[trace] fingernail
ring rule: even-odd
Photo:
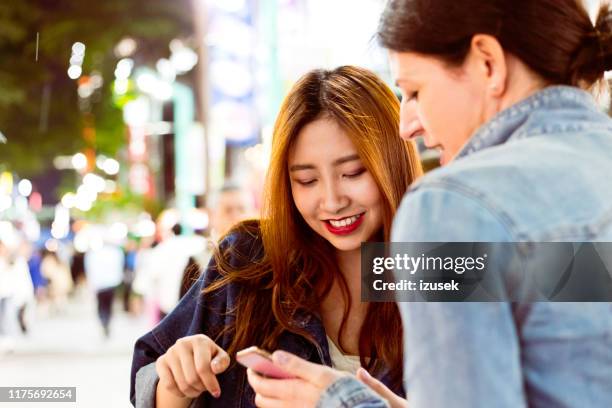
[[[215,390],[217,391],[212,392],[213,397],[215,398],[219,398],[221,394],[220,390]]]
[[[280,365],[285,365],[289,362],[290,358],[289,354],[285,352],[281,351],[277,351],[273,353],[273,358],[274,362]]]

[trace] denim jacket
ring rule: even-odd
[[[540,91],[499,113],[473,135],[453,162],[424,176],[405,197],[393,224],[392,241],[397,242],[487,242],[612,241],[612,120],[600,111],[589,94],[573,87],[552,86]],[[410,356],[403,367],[409,407],[612,407],[612,305],[608,303],[414,303],[400,303],[404,327],[405,353]],[[361,408],[385,406],[384,401],[372,395],[356,381],[345,380],[343,386],[331,386],[320,401],[320,407],[356,406]]]
[[[240,292],[239,285],[232,283],[227,285],[215,292],[203,295],[201,291],[220,277],[213,258],[205,272],[182,299],[175,309],[150,332],[138,339],[135,345],[132,366],[130,400],[137,407],[154,407],[155,391],[158,379],[153,364],[163,354],[180,338],[201,333],[215,339],[224,327],[233,321],[232,311]],[[296,319],[296,324],[303,328],[316,340],[316,345],[306,338],[286,331],[279,340],[279,349],[288,351],[312,362],[332,366],[325,330],[319,318],[312,314],[301,313]],[[232,355],[232,364],[228,370],[217,376],[221,391],[221,397],[216,399],[208,393],[204,393],[190,406],[213,408],[246,407],[254,407],[254,393],[246,378],[246,369],[234,362]],[[262,237],[242,232],[234,232],[220,244],[222,253],[225,248],[232,247],[229,263],[235,267],[260,260],[263,255]],[[225,334],[215,341],[222,349],[227,349],[231,341],[230,334]],[[380,380],[390,386],[390,376],[384,375]],[[271,303],[270,299],[262,298],[262,300]],[[395,391],[403,394],[402,388]]]

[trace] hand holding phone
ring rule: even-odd
[[[239,351],[236,355],[236,360],[245,367],[249,368],[266,377],[278,379],[290,379],[295,377],[274,364],[270,353],[260,349],[255,346]]]

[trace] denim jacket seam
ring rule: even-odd
[[[154,329],[150,332],[153,338],[160,347],[163,352],[159,355],[162,355],[167,352],[167,351],[169,347],[167,347],[164,345],[168,343],[162,340],[167,340],[166,336],[165,336],[163,331],[159,331]]]
[[[595,240],[604,230],[612,225],[612,207],[595,223],[587,223],[580,225],[562,225],[539,233],[531,233],[529,241],[534,242],[571,242],[585,240]]]
[[[527,239],[526,235],[519,232],[516,227],[516,223],[512,219],[512,217],[489,200],[484,193],[455,180],[450,180],[450,178],[445,178],[426,182],[420,185],[419,189],[430,187],[439,187],[443,189],[460,195],[471,200],[488,211],[494,218],[498,220],[513,241],[522,241]]]
[[[595,224],[587,224],[578,226],[574,225],[564,226],[558,227],[547,232],[540,237],[540,241],[568,241],[591,240],[596,239],[606,227],[612,226],[612,210],[609,210],[602,221]]]
[[[612,130],[611,126],[604,124],[593,124],[587,123],[575,125],[571,123],[569,124],[542,124],[526,129],[519,130],[510,138],[513,139],[531,137],[539,135],[551,135],[579,133],[587,131],[604,129],[607,130]],[[556,128],[553,126],[559,126]]]

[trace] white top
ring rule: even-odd
[[[153,297],[158,299],[160,308],[166,314],[170,313],[179,301],[179,294],[184,270],[188,263],[189,257],[198,255],[204,252],[206,248],[206,239],[199,236],[191,235],[193,236],[173,236],[166,239],[153,249],[151,263],[148,268],[152,268],[149,273],[153,283]]]
[[[332,340],[329,336],[327,336],[329,352],[332,363],[332,367],[335,369],[353,374],[361,367],[360,357],[355,355],[347,355],[343,354],[336,344]]]
[[[92,249],[86,252],[84,261],[87,280],[90,287],[96,291],[116,287],[122,282],[123,278],[124,256],[122,250],[117,246],[105,244],[104,247]]]

